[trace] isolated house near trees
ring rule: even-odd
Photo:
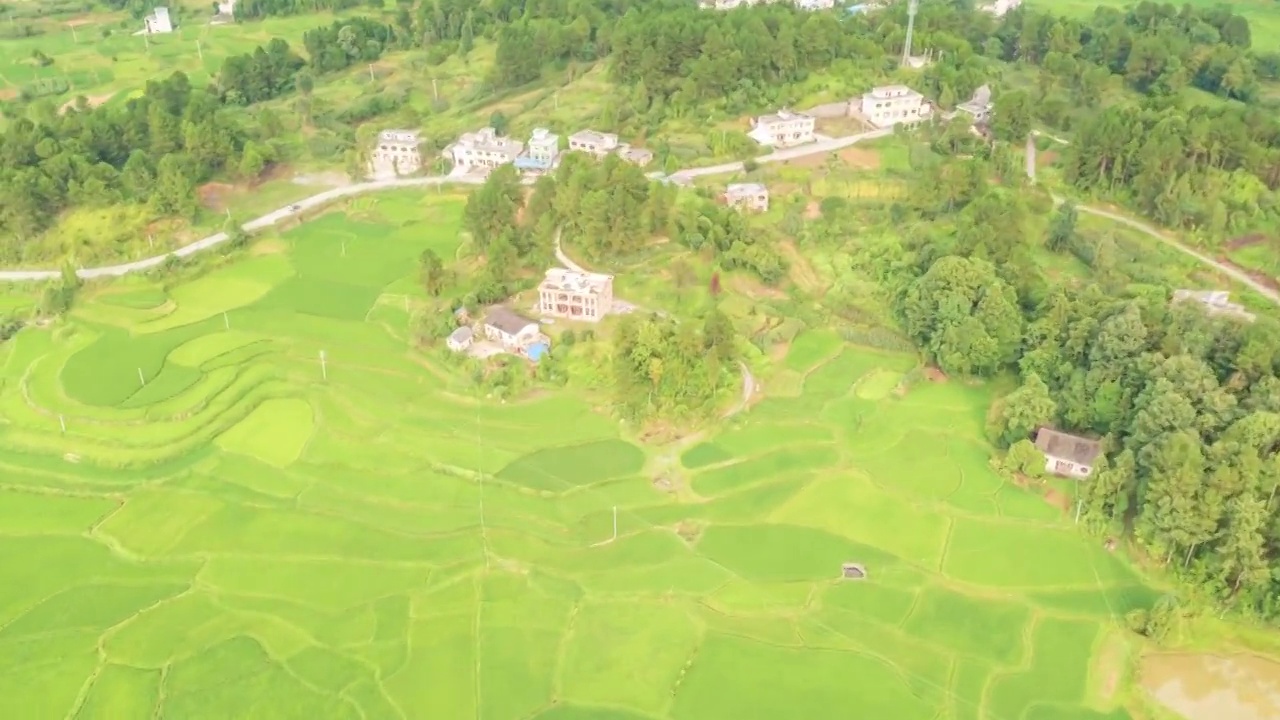
[[[1101,451],[1101,441],[1073,435],[1048,428],[1041,428],[1036,434],[1035,445],[1046,457],[1046,471],[1063,477],[1083,478],[1089,476],[1092,471],[1094,463]]]

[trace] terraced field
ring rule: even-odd
[[[0,716],[18,718],[462,718],[587,720],[852,717],[901,720],[1120,720],[1129,717],[1090,690],[1108,680],[1093,659],[1121,613],[1151,603],[1152,593],[1115,558],[1078,536],[1050,506],[992,475],[980,439],[986,391],[958,383],[901,385],[914,359],[854,348],[824,330],[800,334],[783,366],[797,392],[769,398],[698,441],[665,448],[641,447],[573,390],[501,403],[477,396],[470,381],[442,362],[410,353],[406,341],[414,259],[428,245],[448,258],[457,248],[461,201],[405,194],[369,201],[358,213],[329,215],[285,236],[285,241],[177,288],[124,282],[82,307],[68,323],[24,331],[4,347],[0,417]],[[840,580],[845,562],[863,563],[868,580]]]

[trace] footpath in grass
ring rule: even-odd
[[[412,285],[413,259],[428,245],[449,257],[458,245],[459,203],[404,195],[352,217],[336,213],[284,235],[282,253],[251,257],[181,287],[108,292],[57,330],[29,328],[5,346],[0,411],[9,422],[0,438],[0,554],[0,714],[6,717],[537,718],[544,720],[626,720],[815,717],[1123,720],[1127,715],[1088,696],[1094,644],[1125,610],[1150,605],[1153,593],[1113,557],[1073,532],[1052,508],[990,474],[980,440],[985,391],[955,383],[902,385],[914,359],[856,348],[823,331],[801,334],[783,368],[804,378],[795,397],[770,397],[682,453],[668,493],[644,476],[649,453],[572,390],[509,403],[474,403],[467,378],[422,369],[370,309],[383,293]],[[867,579],[842,579],[845,563],[860,563]],[[314,358],[327,350],[327,378]]]

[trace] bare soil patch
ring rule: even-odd
[[[19,95],[19,90],[15,88],[0,88],[0,100],[11,100],[17,98]]]
[[[790,266],[788,276],[802,289],[810,293],[822,293],[826,288],[826,284],[820,276],[804,256],[791,241],[782,241],[778,246],[781,253],[787,260]]]
[[[75,18],[68,20],[65,24],[70,27],[79,27],[94,24],[95,21],[92,17],[86,16]]]
[[[790,167],[816,168],[821,167],[825,164],[828,154],[812,154],[789,159],[784,161],[783,165]]]
[[[87,103],[89,107],[94,108],[101,106],[114,96],[114,93],[101,94],[86,96]],[[59,112],[64,113],[76,106],[78,98],[74,98],[63,103],[60,107]]]
[[[235,193],[236,187],[228,183],[210,182],[200,186],[197,190],[198,199],[201,205],[208,209],[219,212],[226,210],[229,205],[230,197]]]
[[[753,298],[786,299],[786,295],[783,291],[765,285],[757,280],[739,274],[731,277],[729,281],[730,289]]]
[[[1259,233],[1255,233],[1238,237],[1231,240],[1224,245],[1224,249],[1228,251],[1232,251],[1259,244],[1265,242],[1267,239],[1265,235]]]
[[[1036,165],[1038,168],[1048,166],[1054,163],[1059,158],[1059,152],[1052,150],[1045,150],[1037,153],[1036,160]]]
[[[821,217],[821,210],[820,203],[813,201],[807,203],[804,214],[806,219],[817,219]]]
[[[881,159],[878,151],[855,145],[844,149],[839,152],[840,159],[850,166],[860,169],[875,170],[881,168]]]
[[[1047,503],[1063,512],[1067,512],[1071,509],[1072,503],[1069,497],[1063,492],[1055,488],[1047,487],[1044,490],[1043,497]]]
[[[1219,256],[1219,262],[1236,270],[1247,275],[1257,282],[1273,290],[1280,290],[1280,282],[1274,277],[1254,269],[1245,267],[1224,256]]]
[[[948,377],[938,368],[932,366],[928,366],[923,369],[923,374],[926,380],[937,383],[944,383],[948,381]]]
[[[703,528],[697,523],[686,520],[677,524],[675,531],[678,535],[688,543],[692,544],[696,542],[700,536]]]

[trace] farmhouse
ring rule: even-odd
[[[168,7],[157,7],[153,9],[152,13],[144,17],[144,30],[146,34],[154,34],[169,33],[173,32],[173,27]]]
[[[385,130],[380,133],[370,158],[370,172],[376,177],[383,177],[411,174],[421,170],[420,140],[417,132],[408,130]]]
[[[814,141],[815,117],[804,113],[794,112],[784,108],[773,114],[764,115],[752,120],[753,129],[747,134],[762,145],[785,147]]]
[[[761,183],[740,183],[728,185],[722,199],[726,204],[736,208],[759,212],[767,211],[769,206],[769,190]]]
[[[493,128],[487,127],[478,131],[461,135],[457,141],[446,148],[445,153],[451,160],[456,168],[460,168],[468,171],[476,168],[489,169],[514,162],[523,149],[523,144],[516,140],[499,136]]]
[[[617,152],[618,156],[625,161],[640,167],[644,167],[653,161],[654,155],[652,151],[642,148],[634,148],[627,145],[621,145]]]
[[[1209,315],[1234,317],[1249,322],[1255,321],[1256,317],[1253,313],[1248,312],[1243,306],[1229,301],[1229,291],[1198,291],[1183,289],[1173,292],[1173,303],[1191,302],[1198,303]]]
[[[889,127],[900,124],[915,124],[931,117],[931,107],[921,94],[904,85],[892,85],[873,88],[861,98],[861,114],[874,125],[879,128]]]
[[[520,170],[536,172],[546,172],[555,166],[559,155],[559,136],[552,133],[546,128],[535,128],[524,153],[515,159],[515,165]]]
[[[505,307],[499,306],[493,308],[486,317],[483,324],[483,332],[487,338],[501,344],[505,351],[521,354],[545,338],[540,332],[538,323]]]
[[[562,268],[554,268],[547,271],[544,279],[539,286],[539,311],[545,315],[593,322],[597,322],[611,311],[613,298],[613,275],[573,271]]]
[[[794,0],[794,5],[801,10],[812,11],[830,9],[834,7],[834,0]]]
[[[979,6],[980,10],[990,13],[998,17],[1001,17],[1022,5],[1022,0],[994,0],[994,2],[989,3]]]
[[[601,157],[616,150],[619,145],[618,135],[609,133],[602,133],[591,130],[582,130],[569,136],[569,150],[585,152]]]
[[[1048,428],[1042,428],[1037,431],[1035,445],[1046,457],[1046,471],[1060,476],[1080,478],[1086,477],[1091,473],[1094,462],[1101,451],[1101,445],[1099,441],[1069,434]]]
[[[447,337],[446,344],[451,351],[458,352],[468,349],[471,346],[474,339],[474,331],[469,327],[458,327]]]
[[[970,117],[972,124],[979,124],[984,123],[989,119],[993,106],[991,99],[991,91],[989,85],[983,85],[977,89],[969,100],[956,106],[956,110]]]

